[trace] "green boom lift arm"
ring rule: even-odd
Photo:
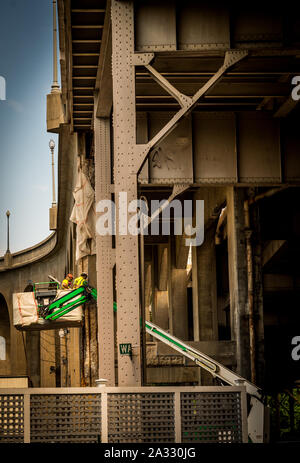
[[[84,285],[55,300],[47,306],[40,308],[40,316],[46,320],[51,320],[53,321],[65,315],[77,307],[86,303],[93,299],[97,301],[97,290],[91,287],[87,284]]]

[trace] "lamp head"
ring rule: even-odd
[[[10,213],[9,209],[6,213],[6,214],[9,219]]]
[[[53,139],[51,139],[49,143],[49,146],[51,150],[54,150],[55,146],[55,143]]]

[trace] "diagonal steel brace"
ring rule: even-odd
[[[189,184],[179,183],[181,184],[175,183],[173,187],[172,193],[162,206],[161,206],[150,216],[143,214],[142,213],[143,217],[142,230],[146,230],[147,227],[153,222],[155,218],[159,216],[164,209],[169,206],[172,200],[177,196],[187,190],[188,190],[191,185]]]
[[[172,84],[155,69],[149,64],[144,66],[146,67],[146,68],[149,72],[155,81],[163,88],[172,96],[176,99],[182,108],[184,108],[189,104],[192,102],[192,98],[179,92]]]
[[[246,57],[248,54],[248,50],[231,50],[226,52],[223,64],[215,74],[195,93],[193,97],[189,97],[178,92],[164,77],[148,64],[144,65],[153,76],[157,82],[179,101],[182,107],[164,127],[146,144],[140,144],[135,146],[135,155],[136,163],[135,168],[137,174],[141,170],[149,152],[152,148],[158,144],[178,125],[182,118],[188,115],[196,105],[199,99],[215,86],[229,68]]]

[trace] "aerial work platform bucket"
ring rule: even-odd
[[[23,293],[17,293],[13,294],[13,322],[16,329],[24,331],[33,331],[65,328],[70,327],[80,327],[83,319],[83,313],[82,306],[77,307],[68,313],[55,320],[46,320],[39,315],[39,305],[34,292],[27,292]],[[70,290],[57,290],[54,301],[62,297],[71,292]]]

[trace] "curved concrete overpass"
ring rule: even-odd
[[[54,249],[56,245],[57,239],[57,235],[55,231],[46,238],[37,244],[35,245],[15,253],[11,254],[11,262],[9,266],[5,261],[5,256],[0,257],[0,272],[4,272],[10,270],[14,270],[21,267],[28,265],[37,261],[49,255]]]

